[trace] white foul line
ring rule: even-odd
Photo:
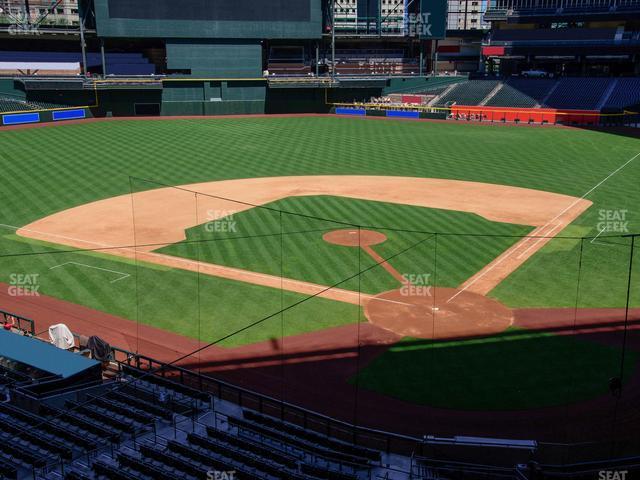
[[[522,252],[520,254],[516,259],[520,259],[525,255],[533,248],[534,248],[541,242],[547,239],[547,237],[551,235],[554,231],[563,226],[562,225],[561,223],[558,223],[545,233],[542,237],[538,238],[535,242]]]
[[[132,275],[126,273],[108,269],[89,265],[81,263],[75,262],[67,262],[62,264],[51,267],[49,270],[51,270],[68,265],[73,265],[100,270],[116,274],[122,276],[108,283],[115,283],[119,281],[127,278]]]
[[[639,152],[611,173],[605,178],[588,191],[581,197],[577,199],[570,205],[540,228],[541,231],[548,226],[548,225],[556,220],[573,207],[583,200],[589,195],[603,184],[610,178],[620,171],[633,161],[640,156],[640,152]],[[449,303],[459,295],[465,291],[471,286],[505,260],[514,253],[512,250],[511,254],[505,256],[498,261],[488,269],[483,272],[479,275],[471,282],[449,299],[446,303]],[[544,239],[544,238],[538,240],[537,244]]]
[[[272,277],[272,275],[238,269],[233,267],[227,267],[214,264],[205,264],[180,257],[169,256],[152,252],[139,252],[136,246],[132,247],[117,247],[110,244],[87,240],[50,233],[40,232],[36,230],[4,224],[0,224],[0,227],[4,227],[16,230],[21,230],[32,233],[46,235],[63,239],[116,250],[115,249],[132,252],[136,255],[151,257],[168,257],[177,263],[190,264],[198,267],[203,266],[204,267],[211,266],[241,272],[246,275],[251,275],[266,278]],[[109,283],[114,283],[129,277],[131,275],[124,273],[83,264],[78,264],[75,262],[68,262],[64,264],[55,266],[49,269],[57,268],[69,264],[76,264],[91,268],[102,270],[121,275],[123,276]],[[371,297],[382,302],[395,303],[407,306],[412,306],[412,304],[386,299]],[[357,292],[346,290],[342,290],[346,294],[357,294]],[[322,285],[315,285],[320,288],[327,288]],[[327,291],[331,289],[335,291],[334,287],[328,287]],[[291,279],[286,279],[296,282],[299,280]],[[242,280],[236,280],[241,282],[248,283]],[[309,282],[299,281],[305,284]],[[304,295],[306,295],[300,292],[295,292]],[[322,291],[320,295],[326,292]]]

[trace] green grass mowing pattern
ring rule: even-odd
[[[64,209],[131,191],[129,176],[148,178],[172,184],[261,176],[339,174],[400,175],[457,179],[518,186],[581,196],[640,151],[640,140],[593,131],[546,128],[500,128],[467,124],[361,120],[330,117],[322,118],[280,118],[185,120],[151,122],[131,121],[80,124],[19,131],[0,131],[0,168],[2,179],[0,223],[18,227]],[[545,248],[502,284],[492,295],[512,306],[571,306],[575,305],[574,251],[549,251]],[[573,223],[595,236],[600,209],[627,209],[631,231],[640,231],[640,190],[636,187],[640,172],[640,162],[636,160],[589,195],[595,205]],[[618,279],[624,259],[603,252],[596,274],[586,275],[580,289],[597,295],[582,295],[581,306],[620,305]],[[0,255],[25,249],[16,242],[0,240]],[[94,306],[101,302],[101,289],[89,292],[84,300]],[[640,305],[640,289],[633,290],[632,305]],[[640,275],[640,262],[635,262],[636,273]],[[601,287],[615,283],[615,289]],[[26,261],[26,271],[33,270]]]
[[[357,248],[329,244],[322,239],[325,233],[350,227],[341,223],[312,219],[308,216],[329,218],[342,222],[373,227],[394,224],[400,229],[418,231],[465,231],[508,236],[495,238],[475,237],[439,236],[438,241],[431,234],[402,231],[381,230],[387,237],[387,241],[372,247],[402,274],[428,275],[441,286],[455,287],[474,274],[529,231],[531,227],[492,222],[474,214],[331,196],[305,196],[287,198],[222,219],[188,229],[185,242],[158,249],[162,253],[228,266],[331,286],[340,283],[339,288],[372,293],[378,293],[400,287],[399,283],[382,266],[374,267],[375,261]],[[359,278],[350,278],[364,270],[368,270]],[[288,212],[282,216],[277,210]]]
[[[23,241],[19,244],[24,248],[29,247],[41,254],[0,257],[0,282],[15,283],[17,274],[35,275],[39,293],[59,298],[206,342],[214,342],[286,308],[285,313],[266,320],[221,342],[220,346],[231,347],[359,322],[360,310],[357,306],[318,298],[305,300],[308,296],[202,275],[191,272],[171,269],[143,262],[136,263],[127,259],[113,259],[104,253],[94,252],[72,252],[40,242]]]
[[[599,395],[608,394],[608,380],[619,374],[621,349],[574,337],[530,332],[513,328],[502,334],[488,338],[437,342],[408,338],[392,347],[366,367],[349,383],[412,403],[450,409],[469,410],[515,410],[557,406],[589,399]],[[633,375],[639,353],[627,351],[627,365],[625,381]]]

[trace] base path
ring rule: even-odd
[[[18,229],[17,235],[83,249],[107,249],[104,253],[131,258],[143,256],[145,261],[243,281],[280,288],[281,278],[197,262],[188,262],[152,252],[158,248],[185,240],[185,229],[290,196],[329,195],[474,213],[492,221],[535,226],[546,238],[524,238],[464,285],[463,290],[484,295],[496,286],[590,206],[590,201],[560,194],[509,186],[452,180],[406,177],[362,176],[301,176],[229,180],[186,185],[177,188],[160,186],[152,182],[134,181],[140,192],[93,202],[54,214]],[[301,293],[317,292],[319,287],[291,280],[282,287]],[[337,300],[353,302],[352,296],[339,292]],[[325,228],[331,228],[328,222],[323,222]]]

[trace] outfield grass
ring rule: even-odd
[[[381,267],[374,267],[375,261],[357,248],[329,244],[322,239],[324,233],[350,227],[337,223],[313,219],[307,216],[328,217],[339,222],[348,222],[356,217],[364,226],[393,225],[402,230],[379,230],[387,236],[387,241],[372,247],[380,256],[390,259],[389,263],[402,274],[428,275],[431,281],[440,286],[455,287],[473,275],[533,228],[529,227],[488,221],[476,214],[330,196],[305,196],[288,198],[236,214],[229,220],[222,219],[217,222],[218,226],[232,225],[234,232],[215,232],[216,222],[200,225],[187,230],[185,242],[162,248],[159,252],[206,262],[307,281],[315,283],[374,294],[398,288],[401,284]],[[437,240],[428,233],[413,233],[417,231],[434,232],[447,230],[476,232],[480,234],[506,235],[491,240],[481,239],[475,241],[462,237],[443,237]],[[366,271],[360,278],[355,277],[359,271]],[[277,211],[291,212],[280,217]]]
[[[15,241],[13,228],[77,205],[130,192],[130,176],[149,178],[172,185],[224,179],[287,175],[344,174],[393,175],[445,178],[503,184],[581,196],[640,151],[639,140],[591,131],[548,128],[503,128],[478,125],[308,117],[304,118],[207,119],[146,122],[138,121],[99,122],[28,130],[0,131],[0,169],[2,177],[0,224],[4,235],[0,239],[0,255],[55,251],[45,245]],[[57,285],[47,281],[46,293],[111,313],[179,329],[192,336],[191,319],[179,328],[187,305],[178,298],[187,297],[198,276],[187,272],[163,272],[161,285],[153,279],[157,271],[144,266],[145,282],[154,290],[138,297],[145,308],[135,308],[138,299],[131,300],[132,283],[125,280],[105,287],[103,280],[92,279],[93,273],[55,269]],[[491,294],[511,306],[575,306],[579,242],[566,241],[566,245],[546,246]],[[580,306],[620,306],[624,304],[624,267],[628,265],[623,246],[592,246],[588,246],[588,259],[582,266]],[[639,161],[634,161],[587,196],[595,204],[570,227],[581,235],[595,235],[600,209],[628,209],[629,229],[637,232],[640,215]],[[11,273],[43,273],[55,260],[38,257],[1,258],[0,280],[7,282]],[[247,312],[244,319],[252,319],[264,311],[263,303],[243,305],[224,312],[226,317],[236,316],[238,310]],[[215,291],[236,288],[241,299],[245,290],[259,288],[211,279]],[[127,268],[121,260],[100,256],[95,264],[107,269]],[[462,258],[449,265],[451,283],[466,265]],[[358,212],[349,220],[359,224],[382,212]],[[264,291],[266,305],[279,305],[280,292]],[[380,218],[391,227],[400,227],[409,220],[402,217]],[[336,311],[330,323],[348,321],[341,319],[345,305],[327,307]],[[640,288],[634,290],[631,304],[640,305]],[[462,223],[445,229],[449,231],[468,227]],[[462,252],[469,246],[463,241],[455,250]],[[440,265],[438,278],[448,270]],[[640,261],[635,261],[636,272],[640,273]]]
[[[38,293],[59,298],[206,342],[217,342],[221,346],[231,347],[358,322],[361,317],[358,306],[317,298],[306,300],[307,296],[204,275],[199,276],[192,272],[170,269],[162,266],[113,257],[97,252],[72,252],[40,242],[27,241],[11,235],[2,237],[5,243],[12,241],[37,249],[44,254],[0,257],[0,281],[11,283],[13,273],[37,275]],[[242,330],[256,322],[261,322],[254,327]],[[276,314],[283,309],[287,309],[283,315]]]
[[[482,339],[440,342],[412,339],[406,339],[395,345],[363,369],[350,382],[361,387],[413,403],[451,409],[470,410],[515,410],[557,406],[589,399],[609,392],[609,379],[619,374],[621,350],[616,346],[609,346],[569,336],[560,336],[543,333],[534,333],[513,328],[499,335]],[[639,355],[635,352],[628,352],[625,381],[633,375]]]

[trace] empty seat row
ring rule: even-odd
[[[108,394],[107,398],[128,406],[135,409],[144,411],[164,420],[171,420],[173,416],[173,412],[171,408],[168,408],[157,403],[153,395],[146,395],[142,399],[142,391],[136,388],[130,389],[121,388]],[[130,395],[127,391],[131,391],[135,394]]]
[[[17,468],[13,465],[1,459],[0,460],[0,478],[5,478],[9,480],[16,480],[18,475]]]
[[[85,431],[94,435],[95,437],[107,440],[113,443],[119,443],[123,437],[123,433],[121,430],[100,422],[92,418],[71,410],[63,410],[47,406],[43,408],[47,415],[53,417],[50,422],[63,428],[65,428],[70,425],[75,426],[77,432],[81,432]]]
[[[262,457],[267,458],[284,466],[291,470],[296,470],[300,464],[301,472],[319,478],[335,480],[357,480],[357,475],[353,473],[347,473],[332,470],[315,465],[309,465],[293,456],[277,451],[272,447],[239,437],[212,427],[207,427],[207,432],[208,436],[234,446],[242,450],[251,452]]]
[[[294,456],[276,451],[272,448],[231,434],[211,427],[207,427],[207,433],[209,437],[219,440],[245,451],[251,452],[262,457],[269,458],[291,469],[296,469],[298,460]]]
[[[290,423],[284,422],[278,419],[255,412],[251,410],[246,410],[243,412],[246,419],[271,427],[282,430],[287,433],[337,451],[347,453],[354,456],[365,458],[369,460],[376,461],[380,461],[380,453],[375,450],[360,446],[344,442],[298,426]]]
[[[87,398],[92,404],[96,405],[120,415],[128,417],[137,422],[144,425],[148,425],[153,423],[156,421],[156,417],[152,414],[145,411],[124,403],[122,403],[115,399],[106,398],[102,396],[92,395],[88,395]]]
[[[618,108],[618,109],[640,105],[640,78],[619,78],[616,85],[611,93],[604,106],[604,108]]]
[[[17,438],[23,439],[53,454],[60,456],[66,460],[70,460],[73,456],[73,446],[70,442],[63,440],[59,440],[52,435],[42,431],[33,431],[29,429],[25,429],[24,426],[17,422],[14,422],[7,418],[0,418],[0,430],[9,434]]]
[[[112,480],[140,480],[141,477],[132,473],[122,469],[118,466],[107,462],[103,460],[98,460],[93,464],[93,468],[97,475],[100,475]]]
[[[586,109],[591,110],[597,108],[603,96],[607,90],[612,79],[606,78],[562,78],[559,83],[545,102],[545,106],[556,108],[577,109]]]
[[[6,462],[14,465],[41,468],[45,466],[50,462],[55,460],[49,451],[43,449],[25,440],[16,437],[6,432],[0,431],[0,443],[2,446],[0,453]]]
[[[195,445],[204,449],[223,456],[241,464],[271,475],[277,477],[286,470],[283,465],[275,461],[246,451],[240,450],[231,446],[210,438],[197,434],[192,433],[188,435],[188,440],[191,445]]]
[[[229,424],[243,431],[248,431],[280,442],[299,449],[313,453],[323,458],[339,462],[347,462],[364,465],[368,463],[366,459],[345,452],[337,451],[282,431],[281,429],[268,426],[246,419],[241,419],[233,417],[228,417]]]
[[[28,429],[42,435],[46,438],[47,434],[57,439],[71,443],[76,448],[87,450],[95,450],[103,438],[83,429],[75,428],[60,419],[51,420],[31,413],[9,404],[3,404],[2,416],[10,420],[24,429]]]
[[[180,456],[188,459],[194,464],[200,467],[206,468],[207,470],[234,471],[238,472],[238,477],[244,480],[258,480],[263,479],[264,473],[253,470],[243,469],[231,462],[225,461],[219,456],[217,456],[210,451],[192,444],[184,444],[175,440],[168,441],[168,451],[172,452]]]
[[[472,106],[478,105],[498,86],[499,82],[495,80],[470,80],[470,81],[458,84],[439,98],[436,102],[436,106],[442,106],[449,105],[454,103],[459,105]]]
[[[144,381],[150,383],[157,385],[198,401],[209,402],[210,396],[207,394],[196,389],[164,377],[139,370],[133,367],[125,366],[124,369],[124,373],[136,378],[144,377]]]
[[[121,467],[136,471],[151,478],[159,480],[171,480],[180,479],[189,480],[194,477],[187,476],[184,472],[171,466],[172,465],[161,464],[152,460],[137,457],[127,453],[120,453],[118,456],[118,462]]]
[[[144,426],[138,422],[125,415],[120,414],[99,406],[90,404],[83,404],[72,401],[66,401],[66,408],[73,412],[75,415],[79,415],[103,425],[107,425],[112,429],[117,430],[123,433],[134,433],[138,430],[142,430]]]
[[[206,469],[172,452],[167,448],[162,448],[155,445],[144,445],[144,444],[139,447],[140,454],[149,460],[162,463],[175,469],[186,473],[195,477],[200,478],[207,473]]]

